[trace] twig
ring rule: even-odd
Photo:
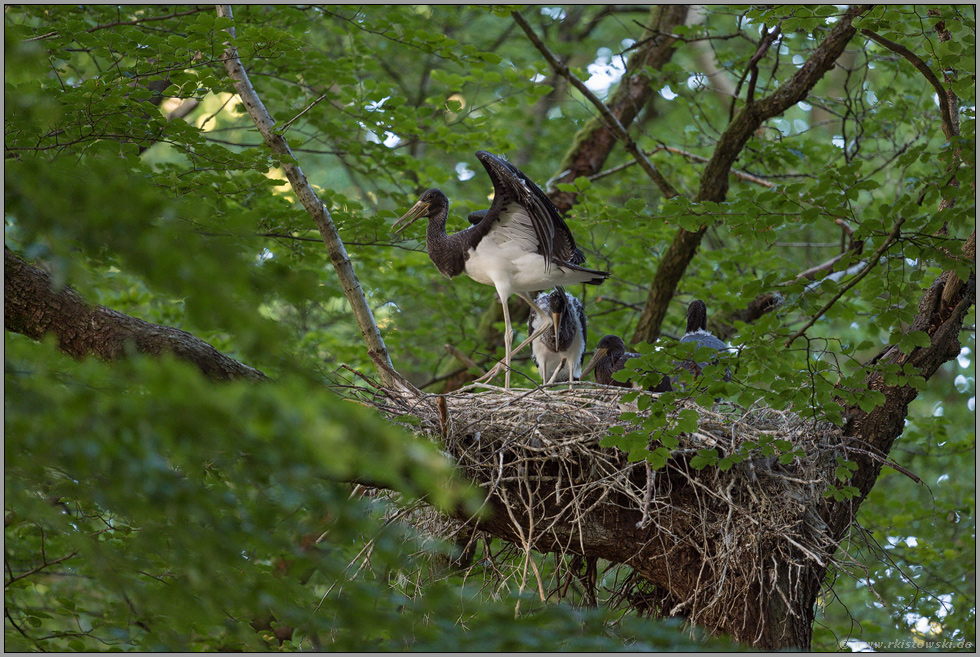
[[[758,70],[758,63],[768,50],[776,36],[779,34],[781,27],[781,22],[770,32],[767,26],[763,25],[765,34],[761,39],[755,52],[750,59],[736,87],[732,100],[729,113],[729,122],[733,120],[735,113],[735,107],[741,87],[747,75],[751,74],[749,86],[746,99],[746,105],[751,105],[754,101],[754,95]]]
[[[617,118],[602,101],[591,92],[580,79],[576,76],[552,53],[519,12],[515,11],[511,14],[515,21],[524,31],[532,43],[539,51],[558,74],[565,78],[589,100],[599,111],[608,129],[623,142],[624,148],[631,153],[639,164],[667,198],[672,198],[678,195],[677,191],[664,177],[641,151]]]
[[[475,361],[453,345],[448,343],[444,345],[447,352],[466,366],[466,368],[476,368],[480,367],[475,363]]]
[[[324,92],[323,94],[313,101],[305,108],[290,120],[283,124],[283,126],[280,130],[280,134],[284,135],[291,125],[318,104],[325,98],[326,98],[329,92]]]
[[[666,151],[666,152],[680,155],[690,160],[702,163],[706,163],[710,160],[705,157],[676,148],[661,145],[646,153],[648,157],[658,152]],[[774,188],[775,184],[759,177],[740,170],[732,169],[730,173],[743,180],[764,186],[768,188]],[[588,180],[594,181],[630,167],[637,163],[635,159],[620,165],[604,170],[587,177]]]
[[[798,331],[786,341],[785,347],[789,347],[795,340],[801,336],[846,293],[865,277],[877,264],[881,257],[892,245],[900,234],[900,229],[906,218],[900,218],[896,223],[887,239],[869,260],[866,266],[853,278],[823,307]]]
[[[65,561],[71,558],[77,554],[77,550],[59,558],[48,562],[46,558],[42,564],[17,576],[14,576],[4,583],[4,589],[15,582],[35,574],[49,567]]]
[[[956,134],[947,93],[938,78],[928,65],[917,55],[905,47],[887,39],[866,28],[861,28],[860,33],[888,49],[902,56],[924,75],[929,83],[933,86],[937,93],[940,106],[942,128],[947,139],[952,139]]]
[[[137,25],[143,23],[170,19],[189,15],[205,11],[210,10],[209,6],[197,7],[193,9],[164,16],[149,17],[137,19],[132,21],[118,21],[111,23],[97,25],[85,31],[88,33],[92,33],[99,30],[115,27]],[[56,30],[24,40],[27,41],[36,41],[59,35]]]

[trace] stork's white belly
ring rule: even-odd
[[[580,380],[582,368],[581,357],[585,349],[584,338],[580,331],[576,331],[571,344],[567,350],[558,352],[550,351],[545,345],[543,339],[539,338],[532,342],[532,353],[534,361],[537,365],[543,381],[547,383],[557,368],[561,366],[563,359],[568,359],[554,381],[568,381],[568,367],[571,360],[572,374],[575,380]],[[532,325],[537,329],[538,321]]]
[[[538,253],[541,248],[530,217],[525,208],[515,203],[502,207],[494,225],[475,247],[468,250],[464,269],[469,276],[479,283],[495,286],[499,293],[524,292],[543,290],[559,285],[571,285],[593,280],[596,274],[559,266],[553,262],[547,267],[544,257]]]
[[[471,249],[465,265],[465,271],[471,278],[480,283],[500,287],[502,283],[513,292],[545,290],[561,282],[563,271],[554,263],[547,269],[543,257],[535,253],[529,253],[511,245],[498,246],[494,248],[482,248],[487,240],[485,238],[475,249]]]

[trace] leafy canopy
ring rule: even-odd
[[[283,647],[339,650],[684,648],[699,645],[675,627],[538,601],[525,590],[486,590],[437,566],[452,546],[432,546],[397,523],[384,523],[381,499],[350,499],[349,480],[371,481],[444,507],[477,501],[433,446],[343,400],[343,363],[365,373],[373,368],[318,235],[235,95],[220,60],[231,22],[207,7],[22,6],[5,11],[5,244],[26,257],[42,259],[58,285],[69,283],[90,300],[152,322],[183,328],[275,378],[273,385],[209,384],[183,363],[134,357],[125,363],[71,362],[50,343],[5,334],[6,645],[14,649],[275,649],[274,628],[297,628]],[[710,228],[676,291],[657,345],[639,345],[638,369],[666,371],[692,353],[677,345],[690,299],[706,299],[713,330],[758,294],[778,291],[784,303],[752,324],[730,319],[733,356],[690,383],[685,395],[794,409],[820,419],[840,420],[840,402],[871,409],[883,400],[862,387],[869,359],[890,343],[906,350],[928,338],[904,333],[923,290],[945,268],[967,277],[971,264],[958,258],[961,241],[975,225],[975,13],[958,7],[879,6],[856,23],[916,53],[957,95],[958,138],[943,136],[934,91],[907,60],[860,35],[806,100],[763,125],[735,164],[753,178],[735,177],[723,203],[695,203],[701,173],[738,102],[713,90],[714,79],[741,80],[763,30],[780,22],[781,36],[758,68],[757,99],[783,86],[821,40],[839,11],[831,6],[711,7],[676,33],[683,38],[668,66],[641,71],[659,90],[630,131],[650,157],[682,195],[667,200],[636,165],[573,184],[579,200],[566,217],[591,266],[613,271],[603,287],[577,289],[590,315],[590,347],[604,334],[632,335],[650,282],[677,228]],[[452,200],[451,220],[486,206],[490,186],[472,154],[480,148],[506,154],[543,187],[596,110],[552,74],[502,7],[394,6],[236,6],[236,45],[258,91],[337,224],[396,366],[416,384],[435,384],[461,366],[440,347],[444,342],[483,362],[498,356],[481,312],[495,303],[485,285],[441,278],[424,253],[421,230],[394,244],[388,228],[427,187],[442,187]],[[837,581],[834,598],[823,599],[813,647],[904,637],[975,639],[975,333],[963,334],[963,355],[925,383],[914,370],[885,372],[922,390],[893,456],[930,486],[915,486],[888,468],[858,517],[870,536],[851,549],[865,570]],[[606,98],[629,50],[641,40],[646,8],[574,6],[521,9],[551,48]],[[676,394],[662,397],[642,433],[609,436],[606,442],[658,467],[697,418],[664,421]],[[704,453],[695,466],[726,468],[742,456]],[[608,170],[631,161],[618,147],[603,166]],[[838,294],[803,337],[786,341]],[[758,445],[760,453],[792,454],[785,444]],[[811,281],[798,275],[839,255]],[[717,376],[731,364],[733,381]]]

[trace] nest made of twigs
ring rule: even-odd
[[[603,514],[618,513],[641,529],[670,539],[659,555],[637,549],[637,558],[629,563],[642,572],[642,558],[668,560],[695,553],[704,565],[695,590],[688,596],[667,596],[670,607],[658,610],[663,616],[683,613],[702,626],[721,626],[736,611],[729,608],[734,597],[764,590],[789,602],[797,597],[798,582],[777,579],[771,567],[774,558],[801,567],[807,560],[823,566],[831,557],[833,544],[817,511],[828,483],[832,482],[841,438],[837,426],[806,419],[792,412],[722,403],[708,409],[681,398],[668,415],[668,421],[685,408],[698,413],[697,430],[682,435],[663,470],[651,470],[645,461],[631,462],[621,450],[599,445],[614,425],[636,430],[636,420],[621,420],[622,411],[633,411],[641,419],[651,411],[640,412],[636,402],[622,400],[627,393],[652,394],[621,388],[568,383],[558,386],[506,390],[488,387],[483,391],[434,395],[379,389],[369,401],[394,421],[437,441],[470,480],[485,489],[497,512],[508,513],[525,548],[548,546],[549,550],[585,554],[590,523]],[[722,456],[736,454],[746,443],[771,444],[777,439],[789,442],[795,455],[790,463],[780,463],[779,452],[755,448],[725,472],[715,466],[697,470],[689,464],[700,449],[713,448]],[[416,514],[415,519],[428,530],[449,537],[465,523],[435,519],[432,514]]]

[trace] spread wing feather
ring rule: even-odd
[[[495,194],[490,210],[486,213],[492,221],[500,218],[506,212],[514,213],[513,202],[521,206],[530,220],[528,225],[523,222],[518,222],[536,242],[536,252],[541,254],[549,266],[554,261],[578,265],[584,262],[584,255],[576,246],[570,230],[554,205],[539,187],[511,163],[485,151],[478,151],[477,157],[485,167],[494,186]]]

